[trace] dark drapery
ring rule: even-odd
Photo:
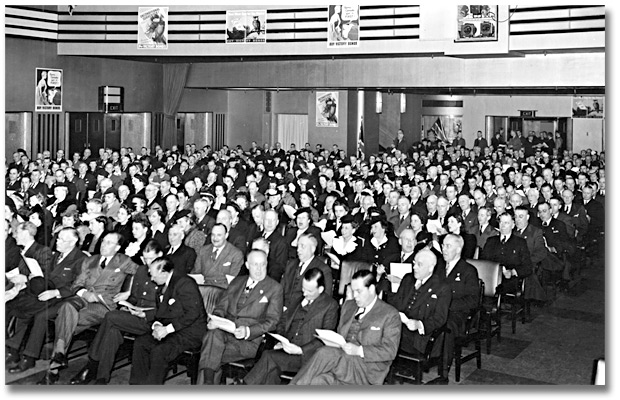
[[[183,91],[188,77],[191,64],[164,64],[163,79],[164,118],[162,143],[161,144],[164,149],[168,148],[177,143],[177,132],[176,128],[175,117],[179,107]]]

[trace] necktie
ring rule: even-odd
[[[569,210],[569,206],[567,205],[564,206],[564,210],[567,214]]]
[[[59,264],[63,261],[65,257],[64,253],[59,253],[57,260],[57,265]]]
[[[213,260],[215,261],[217,259],[218,253],[218,249],[216,248],[214,248],[212,255]]]
[[[403,252],[401,256],[401,263],[404,263],[405,261],[405,253]]]
[[[251,282],[248,282],[247,287],[246,285],[245,292],[246,294],[250,292],[253,288],[255,286],[253,281],[249,281]]]
[[[302,308],[306,308],[313,303],[311,302],[313,301],[309,301],[309,300],[304,298],[304,299],[301,304]]]
[[[416,282],[414,286],[415,290],[418,291],[422,285],[422,281],[420,280],[416,280]]]
[[[405,217],[401,216],[400,219],[400,224],[403,224],[405,219]]]
[[[103,258],[100,264],[100,268],[103,269],[105,269],[106,265],[106,258]]]
[[[365,312],[365,308],[360,308],[355,315],[355,320],[359,320],[364,313]]]
[[[505,236],[502,236],[501,243],[502,245],[506,243],[506,239],[507,240]]]
[[[174,252],[174,247],[170,247],[168,254],[169,255],[173,254]]]

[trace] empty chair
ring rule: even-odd
[[[481,315],[483,307],[483,303],[485,288],[484,282],[480,278],[480,293],[478,306],[470,311],[466,323],[465,334],[455,338],[454,345],[455,375],[456,382],[460,381],[461,364],[476,358],[477,369],[481,369],[481,344],[482,338],[485,333],[481,328]],[[462,354],[463,348],[467,347],[470,343],[474,343],[475,347],[474,351],[469,353],[464,356]]]
[[[484,296],[482,303],[481,317],[483,317],[483,327],[481,327],[485,334],[487,343],[487,354],[491,354],[491,341],[493,336],[497,336],[498,342],[501,341],[501,322],[500,309],[502,297],[500,293],[498,293],[497,288],[502,280],[502,270],[499,263],[486,260],[480,260],[468,259],[467,261],[477,269],[479,278],[484,282]]]

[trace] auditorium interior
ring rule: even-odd
[[[279,142],[286,152],[291,145],[343,149],[347,155],[391,152],[400,129],[410,145],[434,135],[437,140],[464,139],[465,147],[472,148],[478,132],[490,143],[498,132],[507,143],[510,131],[545,132],[562,141],[569,154],[602,156],[606,150],[606,65],[606,5],[563,5],[547,2],[524,5],[462,6],[425,2],[420,5],[382,5],[378,3],[346,7],[349,15],[342,14],[338,38],[330,41],[333,5],[172,5],[159,7],[166,20],[164,39],[144,39],[143,5],[4,5],[5,37],[5,170],[17,149],[24,149],[31,158],[48,149],[52,155],[63,149],[67,159],[89,147],[96,156],[98,148],[155,150],[195,144],[197,149],[249,148]],[[593,385],[597,373],[605,375],[603,364],[611,342],[606,261],[604,234],[598,251],[584,251],[576,277],[568,285],[554,289],[546,301],[532,303],[511,328],[511,313],[501,308],[501,339],[496,336],[482,339],[481,366],[470,360],[462,365],[458,382],[453,365],[449,372],[449,385]],[[47,369],[52,352],[51,342],[46,344],[36,366],[21,373],[4,373],[4,383],[13,386],[37,385]],[[80,337],[72,345],[68,370],[62,372],[59,384],[65,384],[86,363],[88,339]],[[231,16],[260,16],[257,38],[231,39]],[[125,357],[113,370],[109,385],[128,385],[131,366]],[[42,69],[48,72],[47,86],[54,86],[60,93],[38,100]],[[181,372],[166,380],[165,385],[190,385],[190,375]],[[437,367],[423,372],[424,383],[438,378]],[[324,106],[327,97],[336,110],[334,115]],[[476,352],[473,341],[464,348],[463,353]],[[342,38],[342,26],[347,26],[348,38]],[[475,15],[463,17],[463,7]]]

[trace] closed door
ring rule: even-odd
[[[104,115],[103,113],[97,113],[93,112],[88,114],[88,141],[90,145],[91,150],[93,154],[97,154],[98,149],[105,147]]]
[[[88,113],[80,112],[71,112],[69,115],[69,150],[67,155],[71,155],[75,152],[83,153],[84,148],[89,147],[88,142]]]
[[[105,114],[104,120],[105,138],[105,146],[114,149],[120,149],[121,145],[121,114]]]

